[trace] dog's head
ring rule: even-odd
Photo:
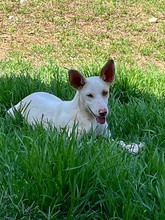
[[[81,110],[87,112],[92,118],[96,118],[97,122],[101,124],[105,124],[105,118],[108,113],[108,106],[107,108],[109,93],[109,88],[110,84],[114,81],[115,75],[115,68],[114,61],[112,60],[108,60],[102,68],[100,74],[101,75],[97,77],[97,76],[86,78],[79,72],[76,70],[71,69],[68,73],[69,73],[69,79],[71,86],[77,90],[79,94],[79,102]]]

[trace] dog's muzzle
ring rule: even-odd
[[[107,114],[107,110],[105,109],[100,109],[99,112],[99,116],[95,115],[92,110],[88,107],[89,110],[91,114],[95,117],[97,122],[100,124],[104,124],[106,122],[106,118],[105,117]]]

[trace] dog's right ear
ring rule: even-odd
[[[70,85],[76,89],[79,90],[84,86],[86,82],[86,78],[79,72],[76,70],[71,69],[68,71],[69,77]]]
[[[115,75],[115,67],[114,60],[111,59],[107,61],[101,70],[100,78],[104,81],[108,83],[109,84],[110,84],[114,81]]]

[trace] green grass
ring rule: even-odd
[[[165,22],[164,17],[165,5],[163,0],[158,1],[154,0],[119,1],[115,0],[105,1],[99,0],[91,1],[41,0],[27,1],[22,5],[17,1],[8,1],[2,0],[0,4],[0,52],[0,190],[0,219],[32,219],[36,220],[43,219],[66,219],[73,220],[86,219],[151,220],[165,220],[165,111],[164,38]],[[27,95],[36,91],[44,91],[53,93],[65,100],[72,99],[75,91],[68,85],[67,68],[77,68],[87,76],[97,75],[103,64],[109,57],[113,57],[117,65],[116,83],[111,86],[111,96],[109,100],[109,108],[110,112],[107,118],[114,142],[103,138],[95,139],[92,134],[77,141],[73,133],[69,140],[65,131],[58,132],[51,128],[46,131],[39,124],[34,128],[28,125],[18,113],[15,120],[5,113],[7,109]],[[120,139],[126,142],[145,142],[145,149],[138,155],[132,155],[121,149],[117,143]],[[158,18],[158,23],[151,23],[147,20],[154,16]]]
[[[117,73],[116,82],[111,88],[111,97],[109,101],[110,114],[108,120],[115,143],[103,138],[96,139],[92,136],[85,136],[78,142],[73,134],[69,140],[64,130],[60,133],[50,128],[47,132],[39,125],[34,128],[30,126],[18,115],[14,120],[5,113],[7,109],[29,93],[36,91],[45,91],[53,93],[64,99],[71,99],[74,93],[67,81],[67,71],[59,68],[52,63],[35,68],[25,61],[19,60],[15,61],[3,61],[0,65],[1,72],[0,95],[0,185],[0,219],[126,219],[130,220],[139,219],[164,219],[165,215],[165,181],[164,177],[165,169],[164,161],[165,145],[165,92],[164,88],[165,77],[154,69],[147,72],[140,71],[135,65],[129,69],[121,65],[117,65]],[[117,141],[122,139],[128,142],[145,142],[145,149],[137,156],[132,155],[123,150],[117,145]],[[91,65],[87,63],[80,69],[86,76],[98,74],[101,64],[95,64]]]

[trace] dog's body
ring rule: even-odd
[[[69,70],[69,79],[71,86],[77,90],[75,97],[70,101],[63,101],[57,97],[51,94],[43,92],[39,92],[33,93],[26,97],[16,105],[8,110],[10,114],[14,115],[14,110],[21,111],[21,114],[27,119],[28,123],[33,124],[37,122],[41,122],[46,129],[50,124],[58,129],[62,128],[66,128],[69,134],[71,133],[74,126],[74,124],[76,128],[79,135],[83,134],[84,132],[88,133],[91,129],[98,135],[103,135],[110,136],[110,132],[107,125],[105,118],[108,112],[108,106],[107,108],[109,93],[109,85],[113,82],[115,74],[115,69],[113,60],[109,60],[104,66],[101,71],[100,77],[93,77],[85,78],[82,74],[75,70]]]
[[[51,94],[43,92],[39,92],[33,93],[26,97],[21,101],[17,104],[8,110],[8,113],[14,116],[15,110],[20,111],[23,117],[25,117],[29,124],[41,123],[46,129],[50,125],[58,129],[65,128],[69,136],[73,129],[73,128],[77,131],[78,137],[85,133],[89,133],[92,129],[97,136],[103,136],[110,137],[111,134],[106,121],[106,117],[108,113],[108,106],[109,88],[110,84],[114,81],[115,75],[115,66],[113,60],[109,60],[103,67],[101,70],[100,76],[96,77],[97,76],[86,78],[79,72],[75,70],[69,70],[69,77],[70,85],[77,90],[75,97],[70,101],[63,101],[59,98]],[[136,153],[144,146],[135,144],[127,145],[122,141],[120,141],[120,146],[124,148],[133,153]]]

